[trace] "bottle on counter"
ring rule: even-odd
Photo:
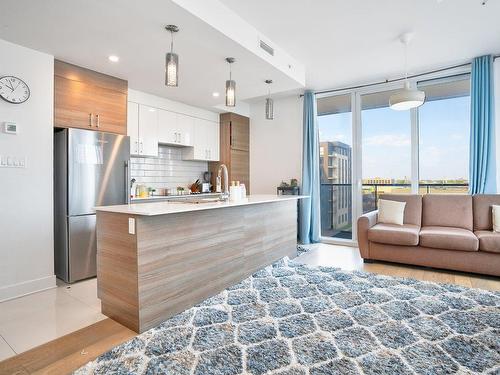
[[[229,189],[230,196],[230,200],[233,201],[238,201],[239,199],[239,188],[236,184],[236,181],[231,181],[231,185]]]
[[[238,201],[242,199],[243,198],[242,195],[242,191],[240,183],[240,181],[236,181],[236,188],[238,199],[237,199]]]
[[[241,183],[240,186],[240,193],[241,199],[245,199],[247,196],[246,188],[245,184]]]

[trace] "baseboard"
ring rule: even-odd
[[[44,290],[51,289],[56,287],[56,277],[57,276],[53,275],[42,278],[31,280],[16,284],[14,284],[3,287],[0,288],[0,302],[2,302],[13,299]]]

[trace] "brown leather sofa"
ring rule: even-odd
[[[379,197],[382,199],[406,202],[403,225],[377,223],[377,210],[361,216],[357,221],[359,247],[362,258],[366,261],[377,260],[454,270],[500,276],[500,233],[492,232],[492,204],[500,205],[500,195],[406,195],[386,194]]]

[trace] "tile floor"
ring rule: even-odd
[[[106,318],[100,311],[100,301],[97,297],[97,289],[96,278],[69,285],[58,281],[58,286],[55,288],[8,301],[0,303],[0,361],[62,336],[80,329]]]
[[[59,281],[57,288],[37,293],[6,302],[0,303],[0,361],[52,340],[90,325],[106,318],[100,311],[100,301],[97,297],[97,289],[96,278],[69,285]],[[309,245],[312,251],[300,257],[300,261],[307,264],[339,267],[348,270],[359,270],[403,277],[410,277],[426,281],[454,283],[470,287],[496,290],[500,290],[500,279],[475,275],[382,263],[364,264],[357,248],[324,244]]]

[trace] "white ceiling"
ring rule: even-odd
[[[224,85],[229,72],[225,57],[230,56],[237,58],[233,67],[233,77],[237,82],[237,96],[239,100],[261,96],[268,92],[264,79],[274,79],[274,91],[284,91],[297,88],[297,83],[268,63],[169,0],[18,0],[0,2],[0,38],[53,55],[59,59],[128,80],[129,87],[193,105],[213,110],[224,102]],[[167,88],[164,84],[164,57],[170,46],[170,34],[164,30],[164,26],[170,23],[178,25],[181,31],[175,35],[174,49],[180,56],[180,79],[178,88]],[[110,54],[118,55],[121,59],[116,65],[107,60]],[[214,90],[221,94],[218,99],[211,97]]]
[[[500,53],[500,0],[489,0],[485,6],[481,6],[482,0],[273,0],[220,0],[226,5],[270,38],[293,57],[306,66],[306,87],[317,90],[342,87],[346,85],[359,84],[399,77],[403,74],[404,50],[398,39],[399,34],[409,31],[416,32],[409,48],[409,70],[414,73],[465,62],[476,56],[491,53]]]

